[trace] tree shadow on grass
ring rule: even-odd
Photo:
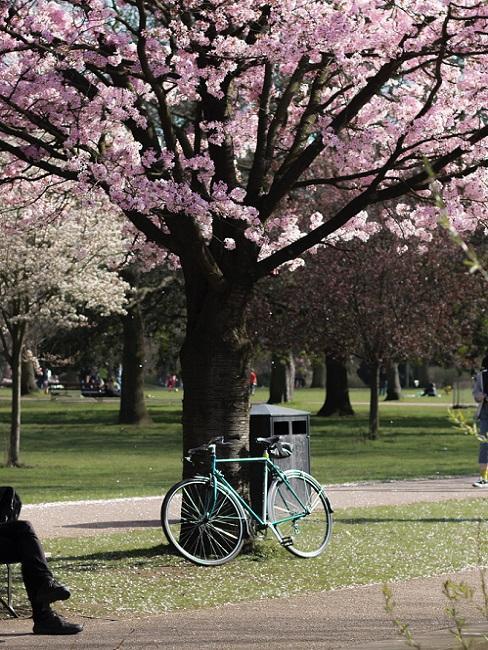
[[[464,523],[480,523],[485,522],[485,518],[479,517],[464,518],[428,517],[424,518],[420,517],[416,518],[343,518],[335,517],[335,523],[350,525],[362,525],[382,523],[424,523],[428,524],[435,523],[455,523],[459,524]]]
[[[447,410],[450,406],[446,404],[446,412],[439,408],[439,412],[431,415],[423,413],[413,414],[392,414],[384,417],[379,436],[379,440],[383,440],[388,437],[402,435],[400,436],[431,437],[436,430],[444,436],[448,434],[459,436],[455,429],[442,430],[442,423],[447,420]],[[316,416],[311,416],[311,429],[317,437],[341,440],[344,436],[355,438],[362,430],[367,429],[368,414],[359,414],[352,418],[336,417],[324,418]],[[389,419],[394,421],[394,426],[389,423]]]
[[[129,427],[132,425],[119,424],[118,419],[118,409],[103,409],[91,408],[89,406],[81,411],[80,409],[52,410],[43,410],[25,409],[22,415],[22,423],[25,425],[33,424],[41,426],[44,425],[63,425],[67,424],[82,425],[118,425],[122,427]],[[161,424],[180,424],[181,420],[181,409],[175,410],[156,411],[155,409],[149,409],[150,415],[154,423]],[[0,420],[5,422],[9,421],[9,415],[4,413]]]
[[[90,553],[74,556],[58,556],[50,562],[53,564],[60,563],[80,562],[101,561],[117,561],[130,559],[135,560],[149,560],[156,557],[180,557],[178,553],[168,544],[159,544],[153,547],[125,550],[102,551],[94,553]]]
[[[160,528],[161,525],[160,520],[135,520],[131,521],[125,520],[85,522],[73,524],[66,524],[62,526],[63,528],[86,529],[107,529],[120,528],[124,529],[133,528]]]

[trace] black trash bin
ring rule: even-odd
[[[257,404],[252,406],[250,414],[250,455],[254,457],[262,454],[263,448],[256,443],[256,439],[260,437],[269,437],[275,435],[280,435],[283,442],[287,442],[293,445],[293,451],[290,457],[272,460],[283,469],[299,469],[310,473],[310,412],[287,408],[280,406],[265,404]],[[252,507],[258,514],[262,515],[263,491],[263,466],[259,464],[252,464],[250,474],[250,494]]]

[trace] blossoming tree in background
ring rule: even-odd
[[[79,203],[64,193],[48,191],[38,184],[18,184],[9,193],[5,193],[0,209],[0,339],[3,350],[12,370],[12,400],[11,429],[7,451],[7,464],[14,467],[20,463],[20,430],[21,418],[20,393],[22,352],[28,329],[44,324],[69,326],[83,322],[82,309],[97,311],[103,315],[123,311],[128,284],[119,277],[116,268],[124,259],[127,247],[120,220],[107,221],[94,204],[81,210]]]
[[[321,0],[10,0],[0,8],[0,149],[12,162],[3,172],[3,179],[25,176],[30,170],[75,183],[80,194],[100,187],[142,233],[181,265],[185,276],[188,322],[181,358],[184,387],[183,423],[185,448],[222,433],[236,440],[234,452],[246,444],[248,420],[247,374],[250,348],[242,317],[257,282],[340,230],[364,234],[369,206],[386,206],[408,196],[388,224],[421,235],[436,225],[437,209],[430,195],[426,160],[434,173],[450,215],[461,231],[474,229],[482,215],[486,189],[488,54],[488,7],[484,1],[414,0],[345,0],[339,4]],[[313,195],[320,198],[321,212],[312,212],[306,206]]]
[[[308,260],[305,268],[298,270],[288,282],[284,281],[268,303],[260,304],[259,299],[254,303],[263,315],[255,333],[259,340],[280,342],[289,349],[313,351],[325,350],[332,358],[340,361],[353,354],[364,362],[369,372],[370,399],[369,438],[377,438],[379,427],[378,401],[380,368],[392,363],[412,359],[433,359],[451,361],[463,350],[467,350],[479,325],[479,317],[486,309],[485,288],[477,276],[470,274],[464,264],[462,251],[451,241],[446,233],[437,231],[431,242],[422,251],[415,238],[403,239],[389,232],[380,231],[365,242],[353,241],[322,249]],[[332,377],[327,374],[327,399],[334,389]],[[333,414],[330,403],[327,411],[324,404],[318,415]],[[334,405],[339,412],[344,403]],[[275,305],[288,305],[284,308],[273,307],[273,300]]]

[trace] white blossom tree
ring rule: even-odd
[[[42,323],[62,324],[66,326],[78,324],[86,319],[81,310],[96,310],[103,315],[115,312],[123,312],[127,284],[119,277],[116,268],[123,261],[127,246],[120,222],[115,219],[106,220],[106,211],[101,212],[97,204],[82,208],[76,201],[64,192],[47,191],[40,196],[35,194],[35,185],[16,185],[4,198],[4,204],[0,208],[0,235],[2,242],[0,249],[0,341],[7,359],[12,369],[12,400],[11,423],[6,462],[8,466],[18,466],[20,462],[21,405],[20,396],[22,350],[28,329],[37,327]]]

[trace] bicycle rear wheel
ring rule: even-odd
[[[283,546],[292,553],[300,557],[306,558],[315,557],[321,554],[330,540],[332,529],[332,511],[327,497],[322,487],[313,477],[299,470],[288,470],[284,472],[286,479],[275,479],[271,485],[268,496],[268,512],[269,522],[277,534]]]
[[[216,491],[210,478],[201,477],[185,480],[173,486],[164,498],[161,510],[161,521],[163,530],[169,542],[185,557],[195,563],[207,566],[220,565],[233,559],[240,551],[243,545],[245,529],[245,514],[237,499],[229,492],[217,485]]]

